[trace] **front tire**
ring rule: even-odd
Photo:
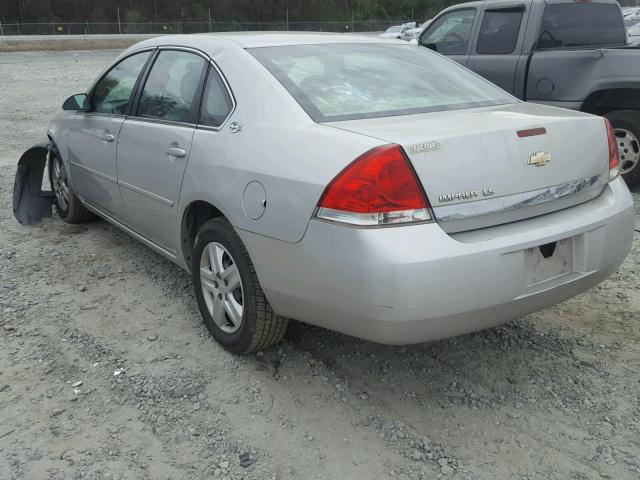
[[[619,153],[620,163],[620,168],[622,176],[629,187],[634,187],[640,184],[640,111],[632,110],[617,110],[604,115],[611,123],[615,131]]]
[[[74,224],[81,223],[95,219],[95,215],[84,207],[79,199],[75,194],[70,184],[64,163],[56,151],[52,149],[49,154],[49,159],[48,166],[51,189],[54,194],[54,202],[57,212],[61,219],[67,223]]]
[[[229,222],[220,218],[204,222],[197,235],[194,246],[191,265],[197,303],[205,324],[213,336],[225,349],[237,354],[245,354],[266,348],[279,342],[285,333],[289,320],[273,312],[260,286],[253,264],[243,243]]]

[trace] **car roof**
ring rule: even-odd
[[[506,6],[513,6],[519,3],[512,0],[477,0],[475,1],[463,2],[452,5],[440,11],[436,16],[439,16],[441,12],[463,8],[471,8],[478,7],[489,4],[499,6],[503,4]],[[531,0],[535,3],[557,4],[576,3],[577,0]],[[602,3],[619,5],[618,4],[617,0],[590,0],[589,3]]]
[[[154,38],[145,42],[145,46],[154,45],[172,45],[193,46],[211,43],[216,41],[235,45],[242,48],[252,48],[308,44],[361,43],[365,44],[386,43],[394,43],[407,44],[401,40],[380,38],[376,35],[327,33],[317,32],[275,32],[264,31],[262,32],[238,32],[208,33],[185,35],[171,35]]]

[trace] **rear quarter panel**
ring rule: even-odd
[[[241,49],[233,50],[226,49],[213,57],[228,81],[237,103],[235,110],[219,131],[198,128],[195,133],[191,153],[182,184],[180,203],[180,219],[188,205],[197,200],[209,202],[220,210],[236,228],[289,242],[297,242],[302,238],[324,188],[344,167],[364,152],[384,142],[366,136],[343,131],[314,123],[276,79],[250,55]],[[246,185],[253,181],[260,182],[266,191],[266,210],[258,220],[249,219],[243,207],[243,195]],[[241,132],[234,133],[228,128],[232,122],[241,122]]]

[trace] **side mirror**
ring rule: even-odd
[[[66,111],[89,111],[89,102],[88,97],[85,93],[73,95],[64,101],[62,108]]]
[[[425,47],[432,50],[436,52],[438,51],[437,44],[433,43],[429,43],[424,45]]]

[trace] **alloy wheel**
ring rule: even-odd
[[[620,163],[620,170],[622,174],[626,174],[636,168],[640,162],[640,143],[637,137],[630,131],[622,128],[616,128],[615,133],[619,151]]]
[[[239,330],[243,322],[244,300],[242,283],[237,265],[230,253],[224,246],[217,242],[211,242],[203,250],[200,262],[200,278],[202,290],[208,311],[216,325],[225,333],[232,334]]]
[[[69,191],[67,175],[63,164],[60,158],[54,156],[54,160],[52,163],[52,187],[58,203],[58,205],[62,211],[66,211],[69,206]]]

